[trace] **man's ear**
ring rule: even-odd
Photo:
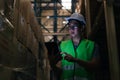
[[[84,32],[85,28],[84,26],[85,25],[81,26],[81,32]]]

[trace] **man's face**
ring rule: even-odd
[[[70,36],[73,38],[81,36],[80,35],[80,33],[81,27],[77,21],[73,20],[71,20],[68,25],[69,29]]]

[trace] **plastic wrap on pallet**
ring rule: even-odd
[[[4,1],[2,0],[0,0],[0,10],[4,10]]]
[[[44,39],[42,33],[41,27],[40,27],[34,14],[34,10],[32,8],[30,0],[14,0],[15,2],[13,8],[14,6],[13,14],[14,14],[12,23],[13,23],[14,28],[11,30],[12,29],[7,29],[11,31],[5,32],[5,35],[1,34],[0,35],[0,49],[4,49],[0,52],[0,64],[2,64],[11,68],[15,67],[25,68],[29,70],[28,68],[32,67],[31,66],[35,67],[35,71],[32,72],[37,74],[36,79],[36,80],[40,80],[42,79],[41,76],[47,76],[47,79],[43,79],[45,80],[49,80],[49,76],[48,78],[49,72],[49,62],[47,56],[47,52],[46,48],[44,44]],[[43,64],[44,65],[40,66],[39,65],[39,61],[40,59]],[[8,5],[9,5],[7,1],[14,1],[12,0],[2,0],[3,2],[6,1]],[[9,76],[10,75],[4,74],[5,76]],[[43,56],[41,57],[40,55],[39,57],[39,53]],[[0,80],[3,80],[1,77],[0,78]],[[9,6],[9,10],[12,10],[10,8]],[[46,72],[44,73],[44,75],[42,71]],[[43,70],[41,70],[41,67],[42,67]],[[11,77],[9,77],[9,80],[10,80]],[[14,37],[14,41],[13,43],[13,39]],[[34,68],[30,69],[33,70],[33,69]],[[41,45],[38,44],[40,43]],[[9,11],[11,12],[13,11]],[[41,71],[38,71],[39,70]],[[40,74],[42,75],[39,75]]]

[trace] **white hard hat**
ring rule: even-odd
[[[84,26],[86,23],[83,15],[78,13],[74,13],[68,18],[66,18],[67,21],[74,20],[80,21]]]

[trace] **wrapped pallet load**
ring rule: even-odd
[[[0,0],[0,2],[4,2],[0,4],[6,4],[6,6],[0,6],[0,10],[1,8],[4,15],[5,16],[1,15],[1,18],[6,18],[9,22],[10,21],[10,24],[5,21],[4,25],[1,25],[0,28],[0,49],[2,49],[1,53],[0,54],[0,80],[49,80],[49,64],[47,54],[47,50],[45,46],[41,28],[37,21],[36,17],[35,16],[34,11],[31,4],[30,0]],[[3,24],[2,21],[5,19],[1,19],[1,22]],[[10,27],[10,25],[11,23],[12,25],[12,27]],[[1,26],[3,27],[3,31],[1,27]],[[10,16],[10,17],[8,16],[9,14]],[[14,3],[11,3],[12,2]],[[13,15],[10,15],[11,14]]]

